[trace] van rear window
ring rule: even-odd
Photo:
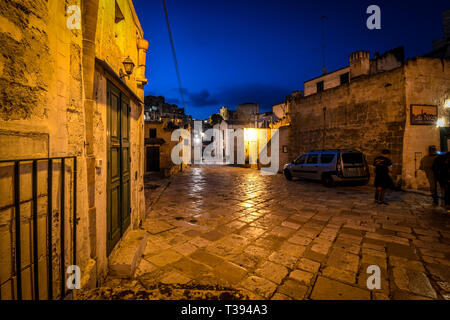
[[[344,164],[360,164],[364,163],[363,155],[360,153],[346,153],[342,155],[342,157]]]
[[[335,154],[321,154],[321,158],[320,159],[322,160],[320,160],[322,164],[327,164],[332,163],[335,157]]]

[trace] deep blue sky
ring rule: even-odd
[[[303,82],[320,75],[322,66],[321,41],[321,16],[327,16],[325,31],[327,69],[331,71],[348,65],[349,53],[359,50],[381,53],[404,44],[407,58],[432,51],[432,41],[442,37],[442,11],[450,8],[449,0],[406,1],[396,0],[383,1],[321,0],[308,1],[299,0],[166,0],[177,55],[186,99],[186,112],[201,120],[218,111],[222,104],[234,108],[242,102],[255,102],[260,104],[260,111],[268,111],[272,105],[284,101],[285,96],[296,90],[303,90]],[[145,90],[146,94],[165,96],[168,102],[182,106],[164,13],[162,0],[133,0],[146,37],[150,44],[147,60],[147,76],[149,83]],[[366,29],[367,7],[373,3],[381,7],[381,30],[370,30]]]

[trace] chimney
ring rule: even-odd
[[[358,51],[356,52],[351,54],[349,59],[350,61],[350,77],[353,78],[363,75],[368,75],[370,72],[370,61],[369,52],[363,51]]]

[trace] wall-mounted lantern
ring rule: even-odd
[[[446,108],[450,108],[450,99],[447,99],[444,104],[445,109]]]
[[[128,79],[130,79],[130,76],[133,72],[135,65],[134,63],[129,56],[123,61],[124,70],[125,68],[125,74],[122,70],[122,69],[119,70],[119,74],[120,78],[125,78],[123,77],[128,76]]]

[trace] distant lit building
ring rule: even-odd
[[[184,108],[180,108],[174,104],[169,104],[165,102],[165,98],[160,96],[146,96],[144,100],[145,108],[144,112],[146,121],[155,121],[170,120],[176,124],[188,123],[192,120],[191,116],[185,114]]]

